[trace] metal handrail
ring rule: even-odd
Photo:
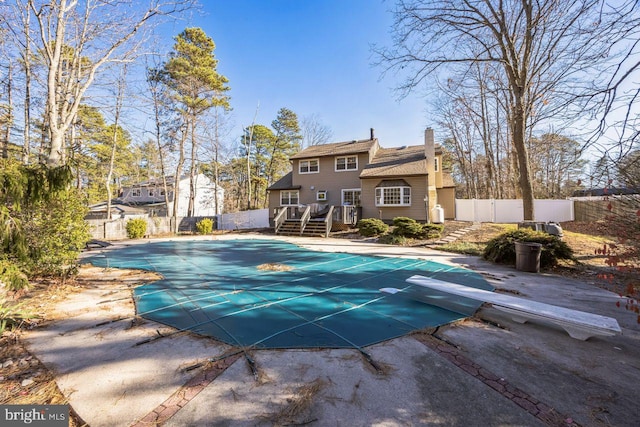
[[[305,228],[311,217],[311,207],[307,206],[300,220],[300,235],[302,235]]]

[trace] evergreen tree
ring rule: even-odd
[[[179,160],[175,176],[176,180],[174,186],[175,191],[174,200],[178,201],[178,182],[184,160],[184,144],[188,138],[191,142],[190,173],[190,191],[188,215],[193,215],[195,195],[195,176],[198,172],[197,157],[198,146],[197,123],[199,118],[208,110],[214,107],[229,108],[229,98],[225,93],[229,90],[227,78],[217,72],[217,60],[214,55],[215,43],[201,28],[187,28],[178,35],[169,59],[164,65],[163,82],[169,87],[174,101],[178,104],[183,126],[179,147]],[[177,212],[177,203],[174,203],[174,217]]]

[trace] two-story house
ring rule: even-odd
[[[442,147],[435,146],[432,128],[425,130],[425,145],[393,148],[381,148],[372,128],[370,139],[341,142],[309,147],[290,157],[293,170],[269,188],[270,219],[277,230],[281,223],[278,213],[282,215],[283,207],[288,209],[286,216],[293,219],[312,220],[315,213],[324,213],[330,206],[335,219],[347,223],[352,218],[378,218],[390,223],[397,216],[406,216],[422,222],[431,220],[430,215],[436,205],[441,205],[445,218],[453,218],[455,213],[455,188],[450,174],[442,170]],[[347,218],[345,206],[357,207],[357,215],[352,214]],[[307,218],[301,217],[309,206]]]
[[[119,206],[136,208],[143,213],[153,216],[163,217],[172,215],[174,200],[174,177],[167,177],[169,207],[165,202],[165,190],[161,179],[154,179],[123,187],[118,197],[112,200],[112,209]],[[222,213],[224,201],[224,190],[220,187],[216,188],[215,183],[202,173],[195,176],[195,188],[194,211],[191,216],[198,217],[206,217],[215,216]],[[187,217],[190,193],[190,176],[184,176],[178,181],[179,189],[177,213],[179,217]],[[101,213],[106,216],[106,201],[90,207],[92,213],[91,217],[98,217]]]

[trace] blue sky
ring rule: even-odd
[[[232,120],[235,125],[229,136],[238,139],[243,126],[250,126],[259,103],[257,123],[269,125],[281,107],[286,107],[297,113],[299,118],[315,114],[333,131],[333,142],[367,138],[372,126],[383,147],[423,144],[424,127],[433,126],[426,112],[426,101],[417,93],[400,100],[392,89],[399,83],[391,76],[381,79],[383,69],[372,65],[374,58],[371,48],[372,44],[389,46],[393,1],[375,0],[202,0],[204,16],[195,16],[187,22],[180,22],[170,31],[173,37],[187,26],[201,27],[216,43],[215,53],[218,60],[218,71],[229,79],[232,112]]]

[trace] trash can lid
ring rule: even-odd
[[[518,245],[526,246],[530,247],[534,247],[538,248],[543,246],[542,245],[541,243],[531,242],[524,242],[516,241],[515,244]]]

